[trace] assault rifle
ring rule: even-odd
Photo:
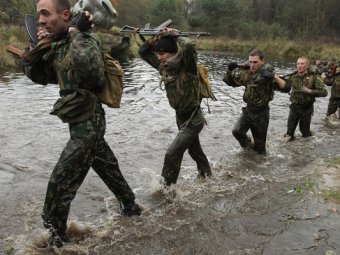
[[[286,81],[287,81],[287,78],[288,80],[290,76],[297,74],[298,71],[296,69],[296,71],[283,75],[279,75],[280,78]]]
[[[38,44],[37,27],[37,21],[36,17],[32,15],[26,14],[25,17],[25,27],[30,39],[30,43],[32,47],[36,47],[37,43]],[[15,55],[15,56],[20,58],[24,56],[25,55],[25,51],[23,50],[21,50],[10,45],[8,45],[5,47],[7,51]]]
[[[158,35],[161,33],[161,29],[166,27],[172,24],[174,22],[170,19],[168,19],[168,20],[162,23],[162,24],[155,28],[151,28],[150,25],[150,23],[146,24],[144,28],[137,28],[127,25],[124,26],[120,31],[120,32],[127,33],[137,33],[142,36],[153,36]],[[189,36],[194,35],[197,37],[204,36],[208,36],[211,34],[208,32],[187,32],[179,31],[179,36]]]

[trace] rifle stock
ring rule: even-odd
[[[8,52],[16,56],[17,57],[21,58],[23,56],[24,52],[24,51],[14,47],[15,46],[10,45],[6,45],[8,46],[5,46],[5,48],[7,51]]]

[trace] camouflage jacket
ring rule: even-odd
[[[179,49],[176,55],[165,63],[161,64],[153,50],[153,44],[147,41],[139,48],[139,53],[142,58],[153,67],[159,70],[161,76],[161,83],[164,82],[167,97],[171,107],[175,109],[178,114],[189,112],[200,105],[199,86],[197,75],[197,53],[194,44],[190,42],[188,38],[178,38],[178,43]]]
[[[287,83],[286,87],[291,88],[290,95],[290,100],[292,104],[301,105],[309,105],[315,102],[315,97],[325,97],[328,93],[323,81],[320,76],[314,73],[309,72],[302,76],[296,73],[290,76]],[[304,86],[312,90],[312,94],[303,93],[301,90],[303,86]]]
[[[325,81],[325,82],[328,86],[332,86],[331,93],[331,98],[340,98],[340,68],[338,68],[336,73],[332,76],[326,76]]]
[[[274,80],[275,79],[266,79],[261,76],[260,71],[255,73],[248,70],[240,69],[237,68],[230,73],[228,73],[224,76],[223,81],[228,85],[234,87],[245,86],[245,90],[243,96],[244,102],[252,106],[259,107],[263,107],[267,106],[274,96],[274,90],[279,88]],[[266,64],[261,67],[261,69],[266,69],[273,72],[274,68],[269,64]]]
[[[45,85],[49,83],[55,84],[58,83],[61,89],[73,90],[82,89],[93,91],[98,87],[102,87],[105,81],[104,72],[104,64],[99,46],[99,41],[92,33],[83,33],[76,31],[69,34],[61,35],[52,42],[51,49],[38,61],[31,65],[23,67],[25,74],[33,81],[40,84]]]

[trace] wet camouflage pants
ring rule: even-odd
[[[177,181],[184,153],[188,149],[189,154],[194,161],[196,162],[199,174],[203,176],[211,175],[211,169],[207,158],[202,149],[199,138],[199,134],[203,128],[205,122],[202,111],[198,109],[195,115],[187,126],[182,126],[184,122],[177,119],[177,124],[179,131],[173,142],[167,150],[164,161],[164,167],[163,165],[162,175],[164,178],[167,185],[175,184]]]
[[[340,111],[340,98],[332,98],[332,96],[329,100],[329,102],[327,112],[327,116],[329,116],[333,114],[338,110]]]
[[[267,131],[269,123],[269,108],[268,106],[263,109],[255,111],[251,110],[247,107],[242,108],[242,115],[234,126],[232,132],[234,136],[239,142],[242,147],[245,147],[249,145],[250,141],[249,137],[246,134],[250,128],[254,141],[254,150],[261,154],[267,152],[265,147],[266,141]]]
[[[91,119],[82,123],[69,124],[70,138],[60,157],[58,162],[53,171],[48,184],[44,207],[42,215],[45,227],[51,229],[60,233],[64,233],[67,227],[67,220],[71,203],[75,196],[78,189],[82,183],[88,172],[91,166],[117,198],[125,204],[134,201],[135,197],[131,189],[124,178],[119,168],[117,159],[104,139],[105,127],[105,114],[100,104],[97,106],[96,110]]]
[[[307,137],[312,135],[311,131],[310,130],[310,126],[313,113],[313,104],[306,106],[302,106],[290,104],[290,109],[287,126],[287,135],[294,137],[294,135],[297,125],[299,124],[300,131],[304,137]]]

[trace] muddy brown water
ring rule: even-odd
[[[311,127],[315,135],[305,140],[298,131],[296,141],[288,143],[283,140],[289,109],[289,95],[277,92],[271,104],[266,156],[259,156],[251,151],[243,151],[231,134],[232,127],[241,113],[243,89],[228,87],[221,80],[227,63],[231,61],[243,62],[241,58],[215,54],[199,54],[200,61],[209,67],[214,92],[219,101],[209,101],[210,115],[206,103],[201,103],[208,123],[201,134],[201,143],[213,168],[213,177],[206,180],[198,179],[195,164],[187,154],[184,158],[178,183],[168,190],[161,190],[159,183],[163,160],[166,149],[176,134],[174,111],[170,108],[164,91],[159,90],[159,74],[139,59],[135,59],[125,64],[125,89],[120,109],[106,109],[107,125],[106,139],[117,157],[124,175],[128,181],[144,211],[141,217],[121,218],[119,204],[96,174],[90,171],[72,204],[69,220],[72,242],[61,249],[40,249],[48,234],[43,228],[40,216],[49,176],[68,138],[68,127],[54,116],[48,114],[58,95],[58,87],[54,85],[42,86],[33,83],[20,73],[4,72],[0,75],[0,230],[0,254],[208,254],[340,254],[340,223],[339,210],[336,204],[325,203],[317,191],[322,179],[321,169],[327,169],[327,163],[340,156],[340,124],[335,120],[330,123],[324,119],[329,97],[317,99]],[[273,62],[278,73],[287,73],[294,68],[294,63]],[[340,180],[331,178],[338,186]]]

